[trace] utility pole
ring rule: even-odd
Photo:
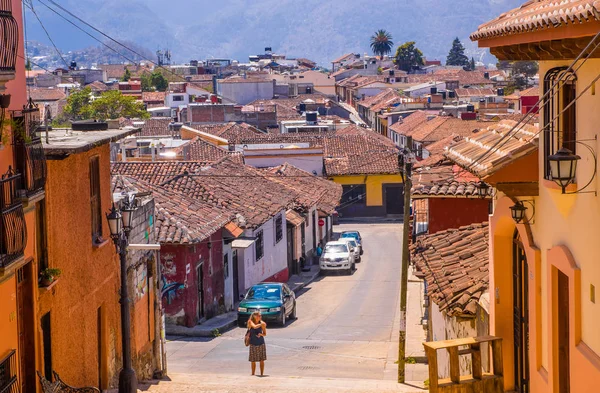
[[[404,188],[403,238],[400,298],[400,320],[399,339],[398,362],[398,383],[405,383],[405,370],[406,328],[407,295],[408,283],[409,249],[410,214],[411,206],[410,207],[412,182],[412,154],[411,150],[412,144],[412,138],[407,136],[407,145],[402,153],[401,151],[398,156],[398,163],[400,172],[403,179]]]

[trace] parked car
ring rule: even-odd
[[[358,246],[358,244],[354,238],[346,237],[348,238],[340,238],[340,241],[344,241],[349,245],[350,249],[354,256],[354,262],[357,263],[361,261],[360,250]]]
[[[360,235],[359,231],[343,231],[340,236],[341,240],[343,238],[351,238],[355,239],[358,244],[359,249],[360,251],[360,255],[362,255],[364,251],[361,235]]]
[[[241,301],[238,307],[238,325],[242,327],[246,326],[247,321],[252,313],[256,311],[260,311],[264,321],[277,321],[280,325],[285,326],[287,318],[297,319],[297,308],[295,294],[286,284],[280,283],[261,283],[251,287]]]
[[[345,241],[333,241],[326,244],[322,255],[320,259],[320,267],[321,271],[337,271],[342,270],[350,275],[355,268],[354,253],[350,248],[349,244]]]

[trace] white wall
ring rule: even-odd
[[[274,94],[273,82],[270,79],[265,81],[255,82],[220,83],[219,82],[217,87],[218,91],[218,94],[233,102],[243,105],[247,104],[258,99],[272,99]]]
[[[264,255],[260,260],[256,261],[255,256],[255,244],[249,247],[238,251],[238,255],[240,270],[243,269],[240,273],[239,277],[240,293],[244,293],[250,287],[278,273],[287,268],[287,233],[286,228],[285,209],[277,214],[282,214],[283,236],[279,242],[275,243],[275,217],[270,219],[257,229],[253,230],[246,230],[243,235],[255,237],[257,232],[263,230],[264,248]]]
[[[189,104],[189,94],[187,93],[168,93],[166,96],[166,106],[168,106],[172,108],[177,108],[181,105],[185,105]],[[174,101],[173,98],[175,96],[180,96],[184,97],[182,101]]]
[[[293,156],[284,154],[276,156],[253,156],[244,154],[244,160],[245,164],[259,168],[273,167],[288,163],[313,175],[316,170],[316,176],[323,176],[323,156],[303,156],[299,155]]]
[[[233,251],[231,247],[231,243],[223,244],[223,256],[227,255],[228,267],[226,276],[227,276],[224,280],[224,296],[225,306],[227,311],[232,310],[235,301],[233,298],[233,263],[232,259]]]

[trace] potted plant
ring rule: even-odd
[[[61,270],[56,268],[45,268],[40,274],[40,282],[42,286],[47,287],[51,285],[61,274]]]

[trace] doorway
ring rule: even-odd
[[[53,371],[52,360],[51,331],[51,316],[50,311],[42,316],[41,321],[43,348],[44,370],[44,375],[47,380],[53,380],[52,369]]]
[[[529,364],[528,341],[529,337],[528,320],[528,265],[523,244],[518,231],[515,231],[513,242],[513,311],[514,337],[514,365],[515,387],[516,392],[521,393],[529,393]]]
[[[287,260],[288,270],[290,275],[298,273],[295,270],[293,260],[293,256],[294,240],[292,234],[293,234],[293,230],[291,226],[287,226]]]
[[[383,185],[384,189],[386,215],[398,215],[403,214],[404,208],[403,189],[403,185],[389,184]]]
[[[204,283],[203,276],[204,278],[203,269],[203,263],[202,263],[196,267],[197,273],[197,293],[198,299],[197,316],[197,320],[201,320],[204,316],[203,287],[203,281]]]
[[[236,303],[240,300],[239,287],[239,282],[238,259],[238,251],[234,249],[232,252],[233,277],[233,294],[234,304]]]
[[[36,387],[35,374],[35,352],[34,333],[33,294],[32,263],[28,263],[17,270],[17,288],[16,292],[17,300],[17,317],[19,340],[19,366],[21,378],[21,392],[35,391]]]
[[[557,273],[557,314],[558,366],[558,379],[559,393],[570,393],[570,355],[569,338],[570,334],[569,327],[569,281],[568,276],[558,270]]]

